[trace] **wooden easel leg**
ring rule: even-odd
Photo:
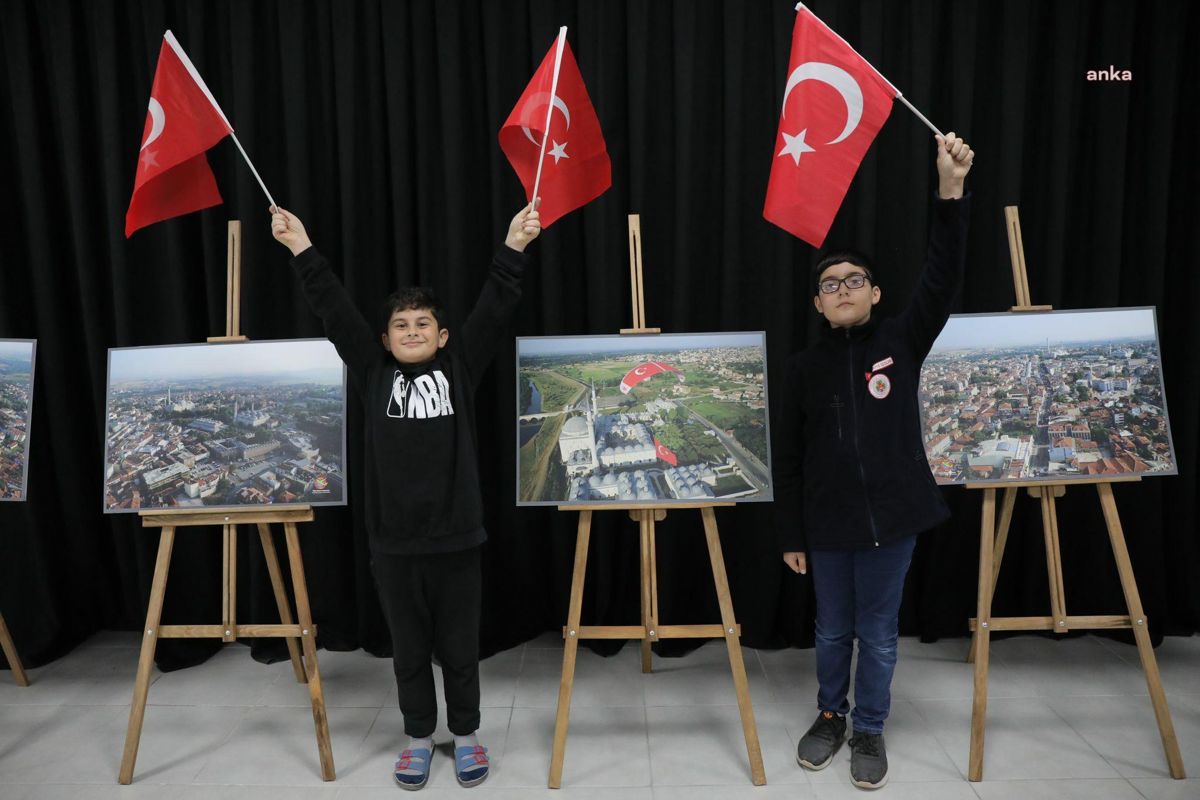
[[[981,519],[981,529],[977,597],[976,629],[974,635],[975,654],[973,702],[968,779],[976,782],[982,780],[984,749],[984,740],[988,694],[988,678],[990,631],[990,613],[993,590],[992,580],[993,572],[996,489],[989,488],[984,490]]]
[[[1055,623],[1054,632],[1059,633],[1067,633],[1067,628],[1061,562],[1061,552],[1059,544],[1056,505],[1053,487],[1041,488],[1041,506],[1051,608],[1051,613]]]
[[[551,763],[548,780],[549,788],[560,789],[568,726],[578,643],[578,631],[580,626],[581,610],[592,516],[592,510],[582,510],[580,514],[578,528],[562,668]]]
[[[225,524],[223,528],[223,561],[222,624],[224,628],[223,642],[236,642],[236,606],[237,584],[237,568],[236,564],[237,554],[236,536],[237,526],[233,524]]]
[[[308,681],[323,781],[335,780],[335,770],[315,644],[315,632],[312,622],[303,564],[297,530],[295,522],[285,522],[285,533],[294,592],[306,664],[308,671]]]
[[[29,683],[18,653],[2,614],[0,614],[0,648],[3,652],[13,674],[14,681],[18,686],[27,687]]]
[[[750,697],[744,663],[718,532],[714,508],[709,507],[701,509],[705,532],[718,599],[731,668],[751,770],[752,783],[757,786],[765,785],[766,781],[757,729]]]
[[[286,594],[276,550],[268,523],[258,523],[257,527],[281,622],[286,625],[294,624]],[[296,680],[303,684],[307,679],[301,655],[300,639],[288,637],[286,641]]]
[[[650,596],[651,602],[650,611],[651,623],[656,631],[659,624],[657,580],[657,574],[655,520],[659,520],[666,516],[664,511],[662,517],[655,516],[655,512],[646,512],[650,515],[649,542],[650,566]]]
[[[989,605],[994,597],[995,589],[1005,550],[1018,490],[1017,487],[1006,487],[1002,505],[994,552],[992,571],[992,581],[990,590]],[[976,640],[973,636],[966,663],[974,663]]]
[[[642,673],[647,674],[652,671],[652,637],[657,628],[652,607],[653,601],[652,594],[653,532],[654,526],[653,511],[641,511],[639,519],[640,537],[641,595],[641,619],[645,634],[640,644]]]
[[[1171,776],[1176,779],[1184,779],[1186,774],[1156,659],[1150,640],[1148,625],[1140,599],[1111,485],[1107,483],[1098,483],[1097,488],[1131,623]]]
[[[125,745],[119,775],[119,784],[126,785],[131,783],[138,750],[155,651],[172,551],[175,530],[173,526],[164,526],[161,531],[159,546],[149,601],[132,701]]]

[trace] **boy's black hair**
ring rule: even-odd
[[[854,249],[842,248],[827,251],[818,261],[811,274],[811,284],[816,294],[820,292],[819,284],[822,273],[830,266],[845,262],[862,268],[871,284],[878,285],[875,280],[873,272],[873,263],[871,258],[862,252]]]
[[[429,310],[439,328],[445,327],[443,323],[444,315],[441,304],[431,288],[417,286],[408,286],[394,292],[385,299],[380,309],[379,327],[386,335],[391,318],[396,312],[414,309]]]

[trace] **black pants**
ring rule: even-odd
[[[398,697],[406,735],[419,738],[432,736],[437,722],[437,703],[431,659],[435,655],[442,667],[448,727],[455,736],[474,733],[480,725],[480,694],[478,652],[481,597],[481,554],[479,546],[468,550],[449,553],[398,556],[373,554],[372,565],[383,610],[391,632]]]

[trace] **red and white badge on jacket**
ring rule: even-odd
[[[871,395],[877,399],[884,399],[890,394],[891,388],[891,384],[890,380],[886,374],[876,374],[880,370],[893,365],[894,361],[890,356],[873,364],[871,373],[867,373],[868,388]]]

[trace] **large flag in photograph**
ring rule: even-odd
[[[797,8],[788,72],[763,215],[767,220],[816,247],[821,246],[863,157],[890,113],[897,90],[838,35],[802,5]]]
[[[222,200],[205,153],[233,130],[202,78],[171,32],[167,30],[162,44],[150,96],[133,192],[126,217],[125,234],[127,238],[135,231],[152,223],[219,204]]]
[[[547,228],[562,216],[596,198],[611,186],[611,166],[600,124],[565,35],[561,33],[535,73],[499,132],[499,144],[525,188],[527,199],[531,201],[541,161],[542,168],[538,193],[542,200],[539,209],[542,227]],[[556,55],[560,41],[562,50],[558,77],[555,85]],[[545,155],[541,158],[543,139],[547,133]]]

